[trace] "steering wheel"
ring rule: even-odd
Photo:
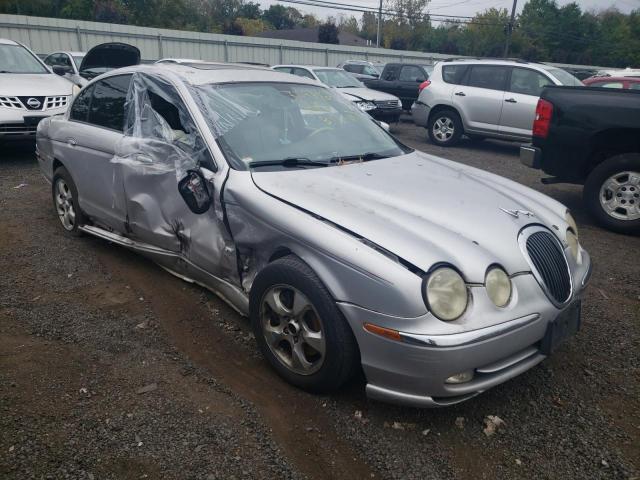
[[[311,132],[308,137],[309,138],[313,137],[325,131],[329,131],[333,129],[329,127],[321,127]]]

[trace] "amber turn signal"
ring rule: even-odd
[[[401,337],[399,332],[395,330],[375,325],[368,323],[364,323],[364,329],[369,332],[383,337],[388,339],[397,341],[401,341]]]

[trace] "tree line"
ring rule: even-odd
[[[360,17],[338,13],[322,21],[316,16],[304,13],[292,7],[275,4],[265,9],[250,0],[0,0],[0,13],[4,13],[95,21],[174,29],[250,36],[267,30],[320,27],[320,42],[337,43],[337,30],[348,31],[376,43],[377,14],[365,11]],[[621,67],[633,66],[640,67],[640,8],[627,15],[613,8],[597,12],[585,11],[575,2],[560,7],[555,0],[529,0],[516,18],[512,36],[510,55],[528,60]],[[506,9],[490,8],[468,19],[437,21],[427,14],[429,0],[386,0],[381,30],[381,46],[401,50],[410,50],[459,55],[499,57],[503,52],[509,14]]]

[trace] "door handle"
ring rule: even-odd
[[[70,137],[68,138],[67,139],[67,143],[71,146],[76,146],[77,144],[77,143],[76,139]]]
[[[467,95],[463,92],[456,92],[455,95],[458,96],[465,96]]]
[[[513,98],[507,98],[509,99],[505,99],[505,102],[513,103],[517,103],[517,101]]]

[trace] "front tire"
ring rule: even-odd
[[[447,147],[456,145],[464,133],[462,123],[459,115],[454,110],[442,110],[435,113],[430,116],[427,129],[430,141],[439,146]]]
[[[52,197],[55,211],[65,231],[74,236],[79,236],[83,233],[79,229],[85,222],[85,218],[79,207],[77,189],[73,180],[65,167],[60,167],[55,170],[52,183]]]
[[[585,183],[583,195],[585,203],[592,214],[601,225],[611,230],[627,234],[640,232],[640,154],[634,153],[626,153],[613,156],[605,160],[590,173]]]
[[[315,392],[326,392],[336,390],[354,375],[359,365],[359,354],[354,336],[330,294],[311,268],[297,257],[291,255],[272,262],[259,273],[252,286],[250,294],[250,315],[255,337],[262,353],[279,375],[292,384],[303,389]]]

